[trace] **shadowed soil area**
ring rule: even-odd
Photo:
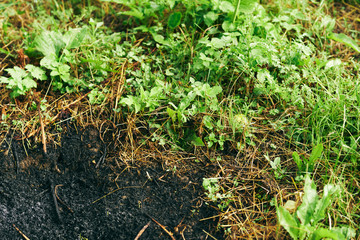
[[[172,239],[211,239],[210,234],[218,239],[222,239],[222,234],[216,232],[217,219],[212,217],[218,213],[211,207],[205,204],[202,199],[203,191],[201,185],[205,173],[197,172],[179,177],[175,175],[173,171],[165,171],[160,164],[144,168],[136,167],[125,167],[115,174],[106,158],[108,150],[98,137],[96,130],[90,128],[86,130],[72,133],[62,137],[61,147],[49,147],[46,157],[40,148],[25,150],[21,141],[16,141],[9,137],[1,146],[2,151],[0,157],[0,231],[1,239],[24,239],[23,234],[30,239],[137,239]]]

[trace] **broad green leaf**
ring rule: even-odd
[[[343,235],[341,231],[331,230],[333,229],[318,228],[312,233],[309,239],[314,240],[326,239],[341,240],[346,240],[345,236]]]
[[[36,37],[34,41],[35,45],[35,48],[39,51],[45,56],[53,56],[58,57],[59,55],[60,50],[65,46],[65,43],[63,42],[61,34],[51,31],[43,31],[40,35]]]
[[[258,3],[258,0],[237,0],[236,11],[239,12],[248,13],[252,13],[255,9],[256,3]]]
[[[156,33],[151,32],[152,35],[155,41],[161,44],[165,45],[169,45],[168,41],[166,40],[165,40],[164,36],[161,35]]]
[[[205,126],[206,127],[211,130],[213,129],[213,123],[212,125],[213,120],[211,116],[205,115],[203,118],[203,123]]]
[[[222,39],[216,38],[212,38],[211,41],[211,45],[212,47],[217,49],[222,48],[226,46],[227,42],[226,42]],[[213,61],[213,59],[210,60]]]
[[[40,65],[50,70],[52,70],[56,69],[56,67],[60,64],[57,60],[55,56],[56,55],[47,55],[49,56],[45,56],[42,60],[41,58]]]
[[[209,11],[208,13],[204,15],[204,21],[207,26],[211,26],[218,18],[218,15],[214,12],[213,11]]]
[[[81,44],[87,33],[87,29],[88,28],[85,27],[81,28],[71,29],[64,34],[63,39],[66,45],[65,48],[68,49],[78,48]]]
[[[318,223],[321,220],[325,218],[325,211],[332,203],[340,192],[340,188],[339,186],[335,186],[331,184],[327,184],[324,188],[323,197],[318,201],[314,212],[313,215],[314,224]]]
[[[328,35],[328,38],[344,44],[347,46],[352,48],[359,53],[360,53],[360,48],[356,41],[352,38],[342,33],[340,34],[334,33],[332,33]]]
[[[205,146],[205,145],[201,138],[199,137],[194,133],[188,137],[187,140],[191,142],[194,146]]]
[[[180,25],[182,17],[182,16],[181,12],[176,12],[172,13],[169,17],[168,22],[168,26],[173,29]]]
[[[305,192],[302,200],[302,204],[299,207],[296,213],[300,220],[302,225],[309,225],[313,217],[314,211],[315,210],[318,199],[318,195],[316,190],[316,186],[313,181],[314,180],[311,180],[309,175],[306,175],[305,180],[304,192]]]
[[[315,164],[313,163],[320,158],[323,150],[323,146],[322,144],[318,144],[312,151],[312,152],[309,159],[309,164],[311,165]]]
[[[215,98],[218,94],[222,92],[222,87],[220,86],[213,86],[215,87],[211,87],[208,91],[207,89],[206,95],[212,98]]]
[[[219,5],[220,10],[221,10],[226,13],[233,12],[235,11],[235,9],[232,3],[231,3],[227,1],[221,1],[220,6]]]
[[[236,29],[235,24],[229,21],[224,21],[222,25],[223,30],[226,32],[230,32],[235,30]]]
[[[299,224],[296,218],[292,215],[284,208],[282,206],[278,206],[280,207],[277,207],[277,214],[279,222],[288,232],[293,239],[296,240],[298,239],[299,231]]]
[[[131,96],[128,96],[124,98],[120,101],[120,104],[127,105],[129,107],[130,107],[134,106],[135,110],[135,113],[139,112],[141,108],[141,104],[139,103],[138,98],[135,97],[130,95]]]

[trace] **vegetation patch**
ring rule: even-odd
[[[360,136],[359,33],[359,1],[223,0],[176,1],[172,0],[22,1],[7,0],[0,3],[0,43],[1,139],[4,158],[1,171],[11,178],[24,175],[35,181],[34,173],[66,180],[69,175],[86,172],[90,180],[107,177],[119,188],[118,179],[126,172],[128,177],[154,183],[151,188],[157,191],[163,178],[170,177],[163,184],[189,177],[188,173],[200,174],[202,179],[188,180],[195,184],[190,192],[184,193],[189,199],[177,197],[179,203],[194,198],[215,211],[212,216],[195,218],[197,233],[186,235],[169,217],[167,224],[171,230],[154,222],[161,230],[148,233],[154,239],[165,233],[166,237],[196,238],[200,236],[219,239],[266,238],[319,239],[323,238],[344,239],[356,238],[359,225],[359,142]],[[117,192],[108,196],[114,201],[122,201]],[[211,221],[213,225],[202,225],[201,220]],[[114,185],[102,193],[115,191]],[[99,201],[97,205],[105,207],[106,203]],[[153,176],[148,169],[157,169]],[[89,234],[89,238],[102,238]],[[95,229],[92,224],[87,231]]]

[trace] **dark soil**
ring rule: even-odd
[[[0,161],[0,239],[24,239],[20,232],[30,239],[135,239],[139,233],[139,239],[171,239],[171,233],[174,239],[212,239],[207,233],[221,240],[223,235],[216,231],[216,218],[210,218],[218,213],[213,208],[205,204],[202,200],[203,193],[201,183],[205,173],[197,172],[190,173],[186,176],[177,177],[172,171],[164,171],[160,164],[154,166],[125,168],[121,170],[121,166],[115,171],[107,157],[109,150],[105,151],[105,145],[100,140],[97,133],[93,128],[76,133],[68,134],[62,137],[61,147],[49,147],[48,154],[44,156],[41,148],[32,149],[24,149],[24,141],[16,141],[8,137],[1,146]],[[55,171],[55,161],[59,171]],[[146,230],[140,231],[148,224]]]

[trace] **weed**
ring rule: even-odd
[[[298,208],[294,214],[290,214],[284,207],[276,205],[279,222],[288,232],[293,239],[320,239],[324,238],[339,239],[349,239],[355,236],[355,232],[352,228],[344,226],[342,227],[332,227],[326,228],[321,226],[320,221],[325,218],[326,210],[332,203],[341,191],[340,186],[329,184],[325,185],[322,198],[320,200],[317,192],[315,183],[311,180],[309,175],[306,175],[305,180],[304,193],[302,203]]]

